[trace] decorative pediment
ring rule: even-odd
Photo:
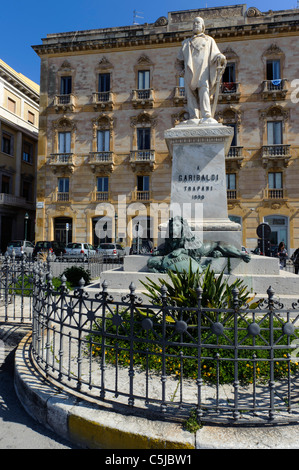
[[[64,116],[58,120],[53,122],[53,127],[55,130],[60,129],[75,130],[76,128],[76,124],[71,120],[65,116]]]
[[[113,66],[109,60],[108,60],[104,55],[100,61],[99,60],[98,67],[100,69],[109,69],[113,68]]]
[[[221,53],[223,53],[228,61],[233,60],[238,60],[239,58],[239,57],[235,51],[230,47],[229,46]]]
[[[280,56],[285,54],[284,53],[277,45],[278,44],[273,43],[265,50],[262,56],[262,58],[267,58],[271,56],[271,57],[275,56],[276,57],[280,55]]]
[[[279,105],[275,104],[261,111],[260,112],[260,119],[263,120],[271,119],[272,120],[280,120],[282,119],[285,123],[289,118],[289,110]]]
[[[147,66],[153,65],[152,61],[150,59],[147,55],[143,54],[142,54],[139,58],[137,62],[138,66],[148,65]]]
[[[70,71],[70,72],[72,71],[72,67],[69,61],[65,60],[62,64],[59,69],[59,71]]]
[[[114,120],[113,117],[103,113],[101,113],[101,114],[92,120],[93,130],[95,133],[96,131],[97,130],[112,130],[115,122],[115,118]]]
[[[131,127],[137,127],[137,126],[141,127],[145,127],[149,126],[153,128],[155,128],[157,124],[157,117],[156,115],[152,115],[148,113],[144,112],[143,112],[138,115],[131,118]]]

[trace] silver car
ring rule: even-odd
[[[97,253],[103,256],[104,261],[109,261],[116,260],[123,261],[124,257],[126,253],[125,249],[119,244],[115,243],[101,243],[97,248]]]
[[[87,259],[96,255],[96,251],[94,247],[90,244],[86,243],[81,243],[73,242],[67,244],[63,257],[65,259],[73,259],[85,261],[89,260]]]
[[[7,248],[6,254],[7,254],[12,257],[14,250],[15,257],[18,258],[23,257],[32,256],[34,248],[34,244],[29,241],[23,240],[14,240],[10,242],[9,241]]]

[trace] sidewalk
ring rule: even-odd
[[[175,423],[148,419],[130,414],[117,413],[110,404],[101,406],[83,400],[74,393],[68,394],[66,389],[61,388],[47,380],[38,372],[32,363],[30,352],[31,337],[30,332],[20,343],[16,351],[15,360],[15,389],[20,400],[27,412],[39,422],[70,441],[85,448],[122,449],[231,449],[299,449],[299,425],[270,426],[266,425],[258,427],[222,426],[210,426],[204,425],[195,435],[183,430],[181,425]]]

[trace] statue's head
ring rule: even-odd
[[[193,30],[194,34],[199,34],[204,32],[205,30],[205,26],[203,18],[199,17],[195,17],[193,21]]]

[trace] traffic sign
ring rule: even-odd
[[[270,238],[271,233],[271,229],[269,225],[266,223],[262,223],[257,227],[257,231],[256,231],[259,238],[266,239]]]

